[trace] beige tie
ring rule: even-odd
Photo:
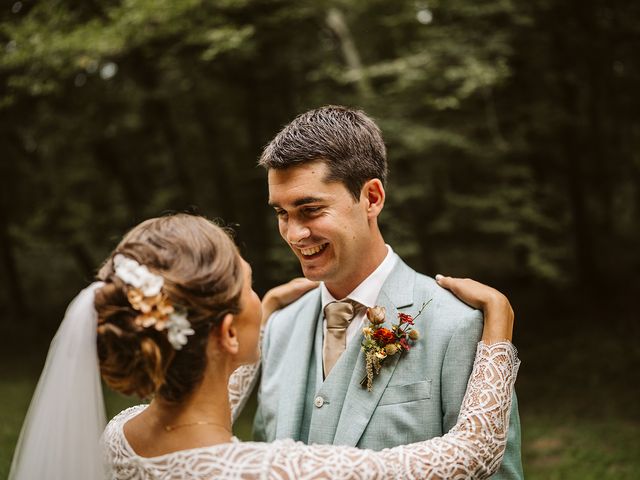
[[[324,378],[326,378],[339,358],[346,348],[346,334],[347,328],[354,317],[356,313],[355,302],[349,301],[335,301],[327,304],[324,310],[325,317],[327,321],[327,329],[324,341],[323,350],[323,366]]]

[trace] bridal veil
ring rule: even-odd
[[[51,344],[43,371],[39,380],[23,425],[13,459],[9,480],[27,480],[40,479],[61,480],[100,479],[104,477],[99,439],[106,425],[105,410],[97,356],[96,333],[97,316],[94,306],[95,291],[102,286],[102,282],[95,282],[85,289],[72,301]]]

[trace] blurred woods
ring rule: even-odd
[[[602,291],[602,278],[612,278],[627,297],[640,267],[640,56],[640,3],[596,0],[427,0],[287,0],[52,0],[4,2],[0,14],[0,178],[0,310],[4,331],[49,338],[70,298],[88,281],[124,232],[139,221],[169,211],[192,209],[235,226],[242,251],[252,263],[259,292],[298,273],[297,264],[278,235],[275,218],[267,205],[266,174],[255,164],[263,145],[296,114],[322,104],[343,104],[364,109],[378,121],[387,143],[391,173],[383,224],[386,239],[418,271],[472,276],[525,291],[542,288],[574,293]]]

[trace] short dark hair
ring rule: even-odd
[[[358,202],[362,187],[367,180],[378,177],[385,186],[387,174],[386,148],[379,128],[373,120],[362,111],[340,106],[324,106],[299,115],[282,129],[264,149],[258,164],[267,169],[283,169],[315,161],[324,161],[330,170],[326,181],[337,181],[343,183]]]

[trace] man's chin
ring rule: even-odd
[[[308,259],[299,256],[298,259],[300,263],[304,276],[311,281],[325,282],[331,279],[332,276],[335,275],[336,267],[336,263],[335,259],[331,254],[327,247],[324,251],[320,253],[320,257]]]
[[[313,281],[320,282],[324,281],[324,276],[315,272],[314,273],[308,272],[304,269],[303,270],[303,274],[306,279]]]
[[[326,281],[327,275],[326,270],[321,268],[315,267],[306,267],[303,265],[301,265],[303,274],[308,280],[321,282],[322,281]]]

